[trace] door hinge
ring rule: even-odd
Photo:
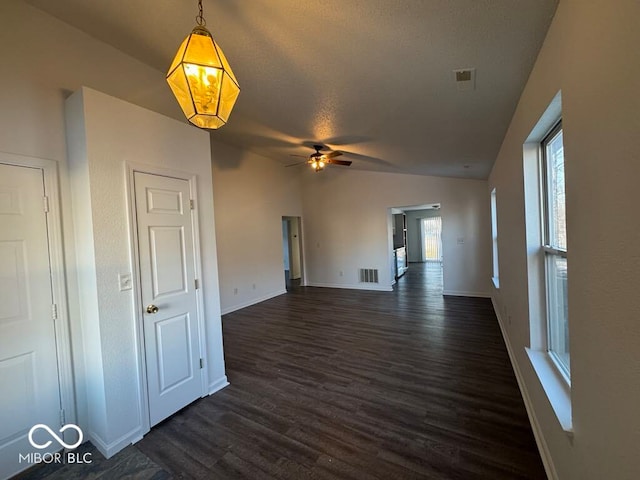
[[[65,411],[66,410],[62,409],[60,411],[60,426],[64,426],[66,424]]]
[[[200,367],[200,369],[202,369],[204,365],[204,362],[202,358],[201,357],[199,361]]]
[[[193,210],[194,210],[195,206],[194,200],[190,200],[190,209]]]
[[[43,205],[44,211],[45,213],[49,213],[49,201],[48,196],[43,196]]]
[[[196,279],[194,280],[195,286],[196,291],[198,288],[199,290],[199,281],[200,280]]]
[[[53,320],[57,320],[58,318],[58,309],[57,304],[52,304],[52,308],[51,310],[52,314],[52,318]]]

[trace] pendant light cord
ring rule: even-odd
[[[200,26],[206,26],[206,22],[203,16],[203,11],[202,0],[198,0],[198,6],[199,12],[197,16],[196,17],[196,23]]]

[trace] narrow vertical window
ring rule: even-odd
[[[497,215],[497,202],[496,189],[494,188],[491,192],[491,219],[492,241],[493,274],[492,279],[494,284],[496,288],[499,288],[499,275],[498,252],[498,238]]]
[[[567,290],[568,275],[567,262],[566,206],[565,201],[565,169],[562,124],[558,123],[541,142],[544,216],[543,220],[544,242],[542,249],[545,259],[547,319],[547,347],[550,355],[564,374],[569,378],[570,372],[569,330],[568,317]]]

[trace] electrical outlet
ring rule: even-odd
[[[342,277],[343,277],[343,271],[341,271],[343,270],[339,271],[339,276]]]
[[[238,288],[234,288],[234,295],[237,295],[238,293]]]
[[[457,244],[460,245],[464,245],[465,241],[464,237],[458,237],[457,240]]]
[[[254,282],[252,285],[252,289],[255,290],[256,289],[256,285]]]

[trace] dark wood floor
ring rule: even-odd
[[[234,478],[339,479],[546,479],[490,300],[485,299],[442,297],[440,268],[414,263],[392,293],[300,287],[287,294],[223,317],[225,356],[230,386],[214,395],[200,400],[151,430],[135,447],[176,478],[230,479]]]

